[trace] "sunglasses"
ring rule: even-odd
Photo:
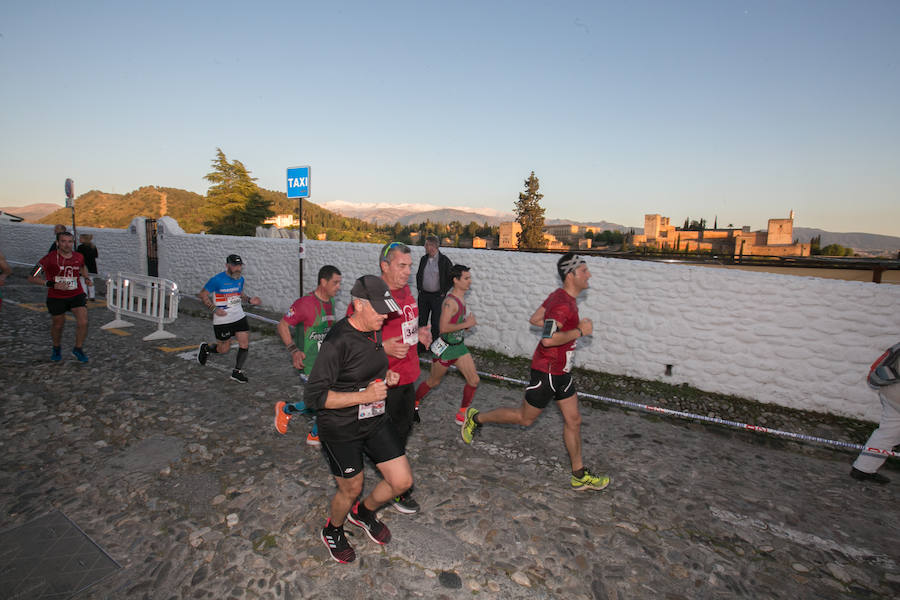
[[[382,259],[386,258],[391,250],[398,247],[404,245],[399,242],[392,242],[385,246],[382,255]]]

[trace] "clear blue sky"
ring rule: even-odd
[[[266,188],[284,191],[286,166],[312,165],[312,200],[423,202],[510,210],[531,169],[539,176],[549,219],[604,220],[642,227],[644,213],[662,213],[678,224],[686,217],[764,228],[768,219],[797,211],[796,226],[900,235],[900,1],[733,1],[696,1],[551,3],[511,2],[3,2],[0,10],[0,207],[63,201],[63,179],[73,177],[78,195],[92,189],[123,193],[151,183],[203,192],[216,148],[243,162]]]

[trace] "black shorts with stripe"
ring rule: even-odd
[[[249,326],[247,317],[246,316],[238,320],[230,323],[213,325],[215,337],[218,340],[223,341],[229,339],[239,332],[249,331]]]
[[[335,477],[352,478],[363,471],[363,455],[367,455],[376,465],[401,456],[405,454],[401,440],[388,416],[380,417],[381,423],[364,438],[350,441],[334,441],[330,442],[320,436],[322,451],[328,461],[331,472]]]
[[[575,384],[571,374],[565,373],[558,376],[532,369],[531,374],[531,380],[526,390],[525,399],[528,404],[536,408],[543,409],[548,405],[551,399],[558,401],[568,398],[576,394]]]

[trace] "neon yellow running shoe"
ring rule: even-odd
[[[610,482],[610,478],[606,475],[598,476],[592,474],[585,468],[583,477],[577,479],[573,474],[571,478],[571,487],[575,490],[584,490],[588,489],[593,490],[602,490],[608,486]]]
[[[461,433],[463,441],[467,444],[471,444],[475,432],[479,426],[474,420],[474,416],[479,412],[476,408],[469,407],[466,412],[464,421],[461,428]]]

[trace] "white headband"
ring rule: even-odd
[[[586,261],[581,256],[575,255],[568,260],[561,262],[560,267],[564,276],[578,268],[581,265],[586,264]]]

